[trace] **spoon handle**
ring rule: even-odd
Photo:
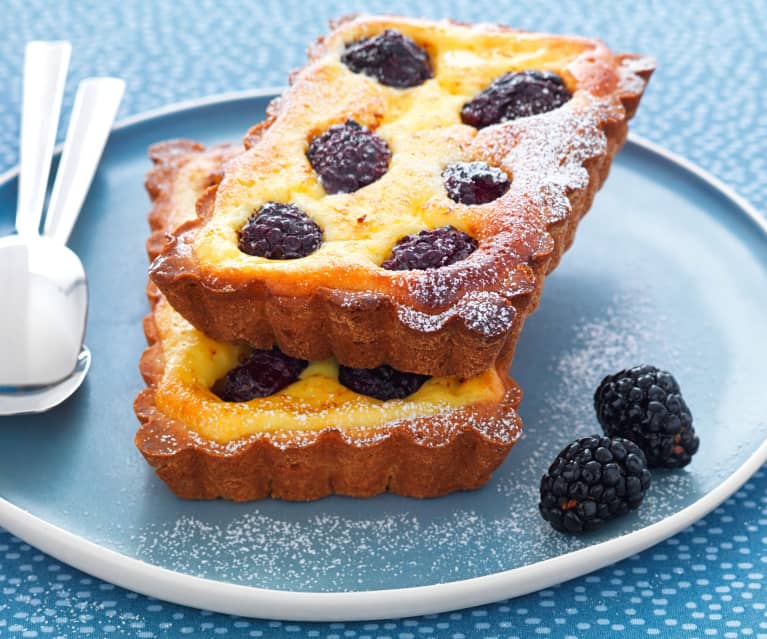
[[[62,155],[47,212],[43,234],[63,244],[67,242],[78,216],[95,173],[125,89],[125,81],[115,78],[86,78],[79,85],[73,108]]]
[[[16,218],[16,230],[21,236],[38,236],[53,151],[55,143],[61,104],[71,49],[71,45],[65,41],[55,42],[35,41],[27,44],[25,52],[23,101],[22,108],[19,185]]]

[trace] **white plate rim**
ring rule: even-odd
[[[17,537],[75,568],[121,587],[177,604],[234,615],[290,621],[355,621],[405,617],[442,612],[486,604],[531,593],[591,572],[630,556],[660,542],[699,520],[737,491],[767,460],[767,443],[766,439],[740,467],[716,487],[687,507],[660,521],[622,536],[536,563],[492,574],[453,582],[397,589],[323,593],[268,589],[234,584],[180,573],[123,555],[49,523],[0,497],[0,525]],[[767,220],[747,201],[719,179],[682,157],[632,133],[628,139],[634,144],[690,172],[731,201],[767,236]],[[239,100],[280,95],[283,87],[233,92],[180,102],[123,119],[115,126],[115,130],[181,111]],[[17,167],[0,174],[0,185],[13,178],[19,173]]]

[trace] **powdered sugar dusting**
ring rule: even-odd
[[[553,372],[560,381],[562,389],[556,396],[549,396],[546,403],[553,420],[560,421],[563,428],[569,425],[580,429],[575,435],[593,433],[595,426],[592,401],[583,401],[584,397],[591,399],[598,383],[605,376],[624,368],[644,363],[651,345],[655,345],[665,352],[665,360],[678,358],[678,352],[674,344],[661,342],[659,327],[663,325],[666,319],[662,314],[653,311],[648,295],[638,291],[614,296],[602,317],[578,323],[574,328],[574,348],[563,354],[553,367]]]
[[[584,165],[588,160],[604,155],[607,147],[606,137],[599,125],[604,122],[607,105],[589,94],[582,91],[561,108],[538,116],[508,123],[498,127],[489,127],[478,134],[475,144],[482,154],[486,153],[513,175],[512,195],[531,198],[546,220],[550,223],[564,219],[571,214],[571,204],[567,193],[588,187],[589,175]]]
[[[404,306],[398,307],[398,316],[401,322],[412,328],[424,332],[436,332],[443,328],[449,320],[455,317],[461,318],[470,330],[486,337],[493,337],[501,334],[511,326],[514,317],[515,311],[500,294],[489,291],[478,291],[465,295],[456,306],[438,314],[432,314],[420,312],[410,307]]]
[[[539,204],[543,210],[547,211],[547,218],[550,223],[555,223],[567,219],[572,211],[572,206],[564,191],[561,184],[557,184],[553,179],[542,183],[539,190],[533,196]]]
[[[173,564],[177,570],[194,575],[214,575],[221,580],[256,583],[305,590],[335,591],[341,589],[333,578],[340,570],[346,573],[345,583],[366,583],[369,570],[376,570],[382,583],[399,584],[412,578],[412,572],[419,563],[416,556],[422,551],[435,558],[432,570],[450,575],[454,558],[442,549],[459,548],[477,557],[476,570],[489,559],[500,569],[505,557],[485,541],[502,529],[510,534],[521,532],[511,516],[488,522],[482,513],[466,508],[433,519],[419,510],[387,515],[385,507],[379,517],[372,519],[353,519],[337,513],[320,513],[297,519],[273,516],[268,509],[254,508],[224,524],[211,525],[194,516],[183,516],[168,526],[148,528],[134,538],[139,554],[151,561],[159,559]]]
[[[479,131],[472,145],[471,154],[494,165],[502,166],[514,178],[509,190],[497,203],[518,215],[511,222],[524,239],[522,255],[488,251],[495,245],[498,238],[488,238],[476,253],[460,263],[458,268],[440,269],[409,275],[405,284],[418,302],[439,307],[448,304],[463,291],[497,290],[503,274],[536,255],[541,238],[547,232],[537,225],[539,219],[551,224],[568,218],[573,213],[569,194],[589,187],[589,173],[585,165],[590,160],[604,155],[608,147],[602,127],[610,104],[581,91],[568,103],[554,111],[486,128]],[[511,309],[499,314],[501,306],[475,301],[469,293],[464,293],[465,306],[463,311],[427,314],[402,306],[398,314],[401,322],[417,330],[432,332],[441,329],[449,318],[457,314],[467,320],[466,325],[484,336],[495,335],[511,327],[514,316]],[[527,293],[529,288],[521,291],[501,290],[498,299],[503,295],[512,302],[515,295]]]
[[[493,292],[482,291],[466,296],[459,307],[459,314],[464,320],[468,328],[473,331],[485,336],[490,336],[499,334],[511,325],[515,312],[513,308],[507,305],[501,295]]]

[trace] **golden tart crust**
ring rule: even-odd
[[[526,316],[536,307],[544,280],[573,240],[576,226],[606,178],[612,158],[626,140],[628,119],[632,118],[654,65],[651,59],[613,53],[597,40],[527,33],[492,25],[468,25],[391,17],[359,17],[338,22],[332,32],[309,50],[309,64],[292,77],[292,87],[270,107],[267,121],[253,128],[245,139],[248,150],[230,164],[219,187],[203,198],[199,218],[181,226],[152,266],[151,277],[177,311],[207,335],[223,341],[243,341],[262,349],[276,344],[286,353],[309,360],[332,357],[349,366],[373,367],[386,363],[398,369],[433,375],[472,376],[492,366],[498,358],[509,359]],[[394,153],[387,175],[354,193],[326,195],[305,156],[309,138],[351,117],[386,140]],[[504,72],[525,69],[557,71],[572,94],[572,99],[554,111],[477,130],[460,122],[460,106]],[[258,206],[271,200],[297,203],[323,227],[326,242],[313,254],[298,260],[269,260],[240,253],[237,247],[238,230]],[[430,52],[435,77],[407,91],[387,87],[364,75],[350,72],[339,60],[345,44],[390,28],[400,31]],[[379,266],[402,235],[449,224],[477,238],[480,247],[465,260],[434,270],[388,271]],[[510,190],[491,203],[471,207],[448,199],[439,176],[448,162],[480,160],[503,169],[512,179]]]
[[[210,383],[235,363],[243,345],[217,343],[198,331],[176,313],[151,283],[148,290],[152,311],[143,322],[149,346],[142,356],[140,370],[148,386],[136,399],[135,411],[142,424],[136,436],[136,446],[168,486],[180,497],[200,499],[220,497],[240,501],[271,497],[293,500],[310,500],[333,494],[367,497],[386,491],[416,497],[433,497],[457,490],[475,489],[486,482],[521,434],[521,422],[515,410],[522,394],[506,374],[508,359],[470,380],[451,378],[432,379],[409,398],[384,402],[352,393],[335,380],[333,362],[312,362],[296,383],[270,397],[239,404],[223,402],[209,391]],[[189,141],[176,141],[153,146],[149,154],[158,165],[149,173],[146,184],[154,205],[149,217],[153,235],[147,245],[150,257],[158,251],[160,237],[190,217],[188,204],[219,179],[221,166],[239,152],[234,146],[207,150]]]

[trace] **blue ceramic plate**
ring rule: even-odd
[[[145,343],[140,323],[147,309],[144,293],[147,266],[144,248],[148,202],[143,186],[149,143],[184,136],[208,143],[236,139],[263,115],[270,96],[262,92],[200,102],[134,119],[114,131],[71,244],[86,266],[92,295],[86,341],[93,353],[93,365],[86,383],[70,401],[44,415],[0,419],[0,525],[58,558],[106,580],[173,602],[252,616],[315,620],[395,617],[469,606],[525,593],[577,576],[640,550],[691,524],[736,490],[767,457],[767,421],[764,408],[764,364],[767,360],[767,232],[757,214],[728,190],[687,163],[636,139],[628,143],[560,267],[548,278],[540,307],[525,327],[511,372],[526,392],[521,408],[526,434],[488,485],[479,491],[423,501],[391,496],[363,500],[332,498],[306,504],[266,501],[244,504],[181,501],[172,496],[135,451],[132,400],[142,387],[136,364]],[[597,431],[591,395],[604,374],[644,361],[675,372],[694,415],[702,449],[685,471],[657,472],[642,508],[588,536],[570,537],[555,533],[537,514],[537,482],[550,461],[569,439]],[[0,181],[0,233],[11,232],[16,193],[15,173]]]

